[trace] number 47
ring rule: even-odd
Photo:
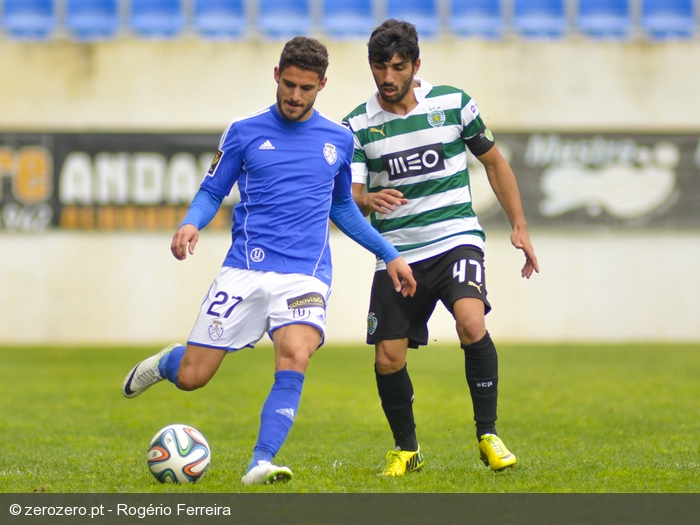
[[[466,278],[467,260],[463,259],[455,262],[453,269],[453,277],[457,279],[461,283],[465,282]],[[471,259],[467,262],[475,267],[475,272],[474,281],[478,284],[482,282],[482,269],[479,261]]]

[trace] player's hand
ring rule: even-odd
[[[188,251],[190,255],[192,255],[199,236],[199,231],[193,224],[185,224],[178,229],[174,235],[171,245],[171,251],[175,258],[179,260],[183,260],[186,259]]]
[[[416,291],[417,284],[413,276],[412,270],[411,268],[402,257],[399,257],[386,264],[388,274],[392,280],[396,291],[401,293],[405,297],[409,296],[413,297]]]
[[[376,212],[385,214],[391,211],[395,211],[397,207],[407,203],[408,199],[404,198],[402,193],[395,189],[384,189],[379,192],[373,193],[367,193],[363,195],[363,208],[369,212]]]
[[[528,279],[532,276],[533,271],[539,273],[539,264],[529,237],[527,229],[515,229],[511,235],[511,242],[515,248],[522,250],[526,257],[526,261],[521,271],[521,276]]]

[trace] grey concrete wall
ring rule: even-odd
[[[100,44],[80,45],[61,40],[36,45],[0,40],[0,131],[85,130],[222,131],[234,117],[245,115],[274,101],[273,71],[282,44],[252,41],[220,43],[185,38],[170,42],[146,42],[125,38]],[[447,39],[423,43],[421,75],[432,83],[455,84],[475,97],[489,126],[498,134],[499,130],[700,131],[700,43],[604,43],[572,38],[556,43],[509,41],[493,43]],[[487,263],[490,297],[495,307],[487,322],[496,340],[551,341],[700,340],[700,279],[696,278],[700,254],[700,231],[531,231],[543,272],[527,282],[518,277],[522,256],[509,245],[507,231],[488,232]],[[202,298],[220,264],[230,239],[225,234],[204,233],[194,258],[183,263],[169,255],[170,234],[69,233],[61,231],[35,235],[0,233],[0,343],[31,342],[166,343],[186,338]],[[363,341],[367,298],[373,265],[372,256],[339,235],[333,238],[336,277],[329,310],[328,342]],[[328,86],[319,96],[317,107],[336,120],[370,95],[374,88],[366,62],[363,42],[329,44],[331,60]],[[431,338],[441,342],[454,340],[452,322],[442,309],[431,323]]]

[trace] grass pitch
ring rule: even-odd
[[[700,490],[700,460],[698,440],[700,433],[700,347],[696,345],[512,345],[498,344],[500,363],[499,434],[519,459],[516,468],[494,474],[479,461],[471,405],[464,376],[463,355],[458,346],[432,346],[409,353],[409,367],[414,383],[418,437],[427,459],[423,471],[396,479],[378,478],[384,454],[393,444],[377,398],[372,366],[373,352],[369,346],[324,346],[310,362],[298,417],[277,461],[291,467],[296,477],[290,484],[246,488],[239,484],[257,435],[259,412],[271,384],[274,365],[271,346],[230,354],[208,387],[192,393],[180,392],[165,381],[135,400],[123,399],[119,391],[124,376],[133,365],[159,348],[80,347],[0,347],[0,492],[122,493],[311,492],[454,492],[615,493],[638,492],[691,493]],[[203,479],[193,486],[159,485],[148,471],[144,455],[150,438],[160,427],[177,422],[191,424],[204,433],[212,448],[212,464]]]

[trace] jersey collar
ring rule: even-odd
[[[418,82],[419,86],[414,89],[414,94],[419,105],[422,103],[433,88],[431,84],[426,81],[416,77],[413,79]],[[378,101],[379,93],[378,89],[369,100],[367,103],[366,108],[367,117],[371,119],[376,115],[384,111]]]

